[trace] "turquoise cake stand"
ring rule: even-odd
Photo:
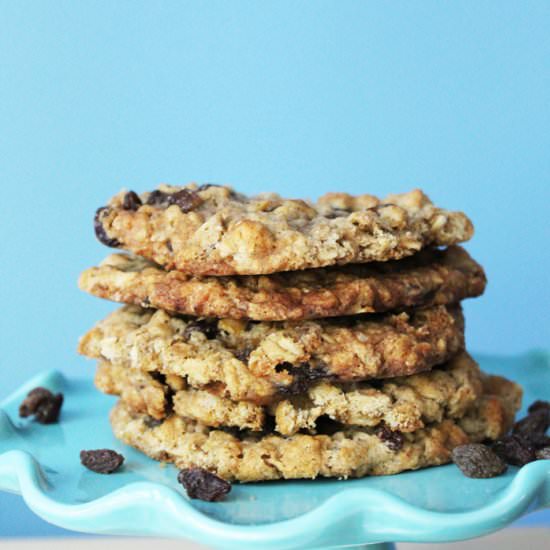
[[[370,550],[391,548],[388,542],[445,542],[477,537],[502,528],[519,517],[537,509],[550,506],[550,461],[537,461],[520,469],[512,468],[503,476],[486,480],[467,479],[452,465],[391,476],[344,481],[334,480],[302,481],[235,485],[226,502],[210,503],[189,500],[176,481],[176,468],[160,465],[114,439],[108,421],[108,412],[114,400],[94,390],[91,380],[68,379],[56,371],[37,375],[2,403],[0,411],[0,489],[21,494],[31,510],[47,521],[65,528],[86,533],[175,537],[187,538],[215,548],[234,549],[301,549],[372,545]],[[504,374],[520,382],[525,388],[525,406],[536,399],[550,399],[550,363],[548,354],[534,352],[517,358],[477,357],[485,371]],[[45,426],[17,418],[17,407],[28,391],[38,385],[64,392],[65,398],[60,424]],[[112,447],[126,456],[125,466],[113,475],[99,475],[84,469],[79,462],[80,449]]]

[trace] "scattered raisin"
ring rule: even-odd
[[[143,204],[138,194],[133,191],[128,191],[125,195],[122,202],[122,209],[127,210],[135,211]]]
[[[49,424],[54,423],[58,420],[61,407],[63,403],[63,395],[60,393],[54,395],[50,390],[42,387],[37,387],[30,391],[25,399],[21,404],[19,408],[19,416],[25,418],[34,415],[34,419],[41,424]]]
[[[385,424],[381,424],[375,431],[376,436],[385,443],[388,448],[394,452],[398,451],[403,447],[404,441],[404,437],[402,433],[398,431],[393,431],[386,426]]]
[[[520,436],[525,440],[533,444],[545,437],[545,434],[550,424],[550,409],[541,408],[537,408],[526,417],[516,423],[512,429],[512,433]]]
[[[96,450],[82,450],[80,453],[80,459],[83,466],[97,473],[105,474],[109,474],[117,470],[121,466],[124,461],[124,457],[113,450],[107,449],[100,449]]]
[[[122,244],[118,239],[109,237],[106,232],[101,221],[101,216],[102,218],[104,212],[108,212],[110,208],[106,207],[101,207],[97,209],[94,218],[94,228],[95,234],[98,240],[103,244],[107,246],[115,248],[120,246]]]
[[[19,408],[19,417],[27,417],[34,413],[40,404],[42,400],[47,399],[52,395],[48,389],[41,387],[36,387],[28,393],[25,399],[21,404]]]
[[[533,436],[530,438],[530,442],[535,448],[539,449],[545,447],[550,446],[550,436],[545,435],[543,434],[544,435],[539,435]]]
[[[519,466],[522,466],[535,460],[535,448],[530,442],[515,434],[511,434],[503,437],[499,440],[495,441],[492,447],[493,451],[508,464]]]
[[[530,414],[540,410],[545,410],[549,412],[550,414],[550,402],[548,401],[547,401],[538,400],[533,403],[532,403],[528,409],[528,413]]]
[[[513,465],[521,466],[538,459],[545,453],[544,449],[550,448],[550,437],[545,434],[550,426],[550,402],[538,400],[534,402],[528,409],[528,415],[514,424],[511,434],[510,434],[493,443],[493,450],[498,455],[506,462]]]
[[[188,338],[193,332],[200,332],[204,334],[208,340],[213,339],[217,337],[218,333],[217,319],[201,318],[196,320],[188,322],[188,323],[184,330],[184,337]]]
[[[539,460],[550,460],[550,446],[548,446],[540,449],[536,451],[536,458]]]
[[[452,460],[460,469],[465,476],[472,478],[490,478],[495,477],[505,472],[507,467],[503,459],[487,446],[479,443],[474,443],[458,446],[452,452]]]
[[[184,487],[189,497],[193,499],[198,499],[211,502],[221,500],[231,491],[231,484],[223,479],[203,468],[194,467],[181,470],[178,475],[178,480]]]

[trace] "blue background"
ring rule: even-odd
[[[473,1],[447,2],[441,0],[417,2],[243,2],[0,2],[0,194],[2,342],[0,381],[5,395],[37,370],[55,367],[74,375],[92,374],[93,365],[75,355],[77,337],[114,307],[77,291],[78,272],[100,260],[108,251],[95,241],[91,227],[92,212],[122,187],[145,191],[160,182],[183,183],[191,180],[230,183],[247,192],[274,190],[286,195],[314,197],[328,190],[385,194],[421,186],[438,204],[468,212],[478,230],[468,249],[486,267],[490,284],[484,298],[466,303],[469,348],[480,353],[516,354],[531,348],[549,346],[550,86],[550,2]],[[58,532],[29,517],[17,498],[0,496],[0,535]]]

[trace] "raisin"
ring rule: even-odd
[[[530,442],[515,434],[511,434],[503,437],[499,440],[495,441],[492,447],[494,452],[507,463],[513,465],[522,466],[535,460],[535,448]]]
[[[184,214],[194,209],[202,204],[202,200],[198,194],[194,191],[186,189],[183,189],[179,191],[170,195],[169,203],[177,205]]]
[[[540,410],[545,410],[549,412],[550,414],[550,402],[546,401],[538,400],[531,404],[529,408],[528,409],[528,413],[530,414]]]
[[[306,392],[310,385],[306,377],[296,375],[291,383],[287,385],[278,385],[278,392],[281,396],[285,397],[302,394]]]
[[[117,470],[121,466],[124,461],[124,457],[113,450],[107,449],[100,449],[96,450],[82,450],[80,453],[80,462],[88,469],[97,473],[105,474],[109,474]]]
[[[101,207],[97,209],[94,218],[94,228],[95,234],[98,240],[103,244],[107,246],[115,248],[120,246],[122,244],[118,239],[109,237],[106,232],[101,221],[101,216],[102,218],[104,212],[108,212],[110,208],[106,207]]]
[[[178,475],[178,480],[184,487],[189,497],[193,499],[198,499],[211,502],[221,500],[231,491],[231,484],[223,479],[203,468],[194,467],[181,470]]]
[[[162,424],[162,420],[155,419],[154,417],[150,416],[146,416],[143,421],[146,427],[147,427],[151,429],[157,427]]]
[[[550,460],[550,446],[546,446],[536,451],[536,459],[541,460]]]
[[[471,478],[490,478],[495,477],[505,472],[507,467],[504,461],[492,450],[488,446],[477,443],[458,446],[452,452],[452,460],[457,465],[464,475]]]
[[[544,436],[550,424],[550,409],[541,408],[537,408],[526,417],[516,423],[512,429],[512,433],[520,436],[524,439],[534,444],[536,441]]]
[[[235,350],[234,352],[234,356],[241,361],[245,363],[248,363],[249,358],[253,348],[249,347],[245,347],[245,348],[239,350]]]
[[[376,429],[375,433],[378,438],[383,441],[388,448],[394,452],[398,451],[403,447],[404,441],[404,437],[402,433],[398,431],[393,431],[388,428],[384,423]]]
[[[287,385],[278,385],[278,392],[282,395],[298,395],[306,392],[313,382],[321,378],[326,378],[327,374],[324,366],[319,366],[315,368],[311,368],[308,362],[302,363],[297,366],[295,366],[287,362],[284,362],[275,366],[276,372],[286,371],[293,376],[292,382]]]
[[[173,205],[177,205],[183,213],[187,213],[197,207],[203,202],[199,195],[194,191],[187,189],[183,189],[173,193],[168,193],[158,190],[152,191],[149,195],[147,202],[148,205],[167,207]]]
[[[536,449],[539,449],[545,447],[550,446],[550,436],[544,435],[538,435],[536,436],[532,436],[529,441]]]
[[[34,419],[41,424],[49,424],[54,423],[58,420],[60,411],[63,403],[63,395],[60,393],[54,395],[51,391],[42,387],[37,387],[30,391],[25,399],[21,404],[19,408],[19,416],[25,418],[34,415]]]
[[[138,194],[133,191],[128,191],[125,195],[122,202],[122,209],[127,210],[135,211],[143,204]]]
[[[27,417],[33,414],[36,410],[40,404],[42,400],[48,399],[52,394],[48,389],[41,387],[36,387],[28,393],[25,399],[21,404],[19,408],[19,417]]]
[[[311,380],[314,380],[325,377],[327,376],[326,369],[325,365],[320,365],[316,367],[312,368],[309,363],[305,362],[295,366],[288,362],[284,362],[275,366],[275,370],[279,373],[285,371],[292,375],[298,375],[302,374]]]
[[[159,190],[155,190],[149,193],[146,203],[147,205],[158,206],[167,206],[167,194]]]
[[[184,330],[184,335],[187,339],[194,332],[200,332],[204,334],[208,340],[213,339],[218,335],[217,319],[201,318],[188,323]]]
[[[174,392],[171,387],[167,384],[166,375],[160,372],[156,371],[149,371],[149,377],[153,380],[157,382],[162,385],[162,390],[164,394],[164,415],[170,415],[173,409],[173,398]],[[160,424],[160,421],[156,424],[151,421],[146,419],[144,422],[147,426],[151,428],[156,426],[156,425]]]

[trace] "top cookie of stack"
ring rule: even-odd
[[[160,186],[158,190],[147,193],[121,192],[95,214],[95,229],[98,239],[107,246],[124,248],[140,256],[111,255],[99,267],[88,270],[81,277],[80,284],[83,289],[101,297],[184,314],[258,320],[295,320],[387,311],[408,307],[455,303],[467,297],[480,295],[486,285],[483,271],[462,248],[452,246],[443,252],[434,247],[453,245],[469,239],[474,231],[470,221],[462,212],[450,212],[437,207],[419,190],[379,199],[370,195],[354,196],[342,193],[329,193],[313,204],[269,194],[247,197],[223,186],[192,184],[184,187]]]
[[[192,184],[184,187],[161,186],[158,190],[140,195],[122,192],[111,200],[108,206],[98,210],[96,216],[96,234],[105,245],[124,248],[147,258],[168,269],[175,269],[197,275],[253,275],[345,264],[398,259],[408,256],[429,245],[445,246],[468,240],[473,234],[472,224],[463,213],[446,211],[437,207],[419,190],[397,195],[390,195],[384,201],[370,195],[353,196],[343,193],[329,193],[313,204],[300,200],[283,199],[275,194],[264,194],[249,198],[226,187],[208,184],[200,186]]]

